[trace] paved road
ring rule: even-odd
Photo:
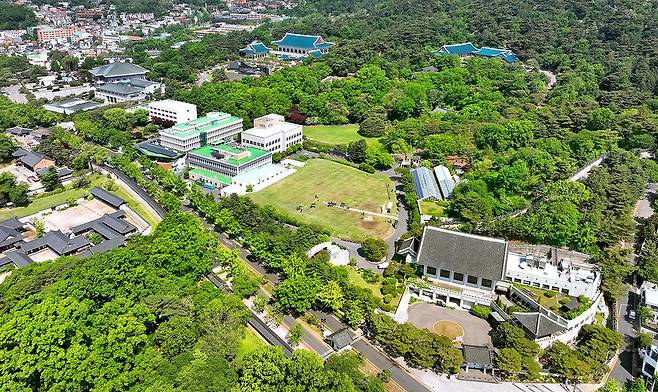
[[[635,353],[634,342],[637,333],[631,320],[627,317],[629,308],[635,309],[635,301],[636,295],[628,290],[627,286],[619,301],[617,319],[618,331],[622,336],[625,345],[619,356],[619,358],[612,370],[611,375],[612,378],[622,383],[633,379],[633,365]]]
[[[373,345],[364,338],[358,338],[352,345],[353,349],[364,355],[365,358],[381,370],[389,369],[391,372],[391,379],[407,391],[412,392],[431,392],[428,388],[408,373],[408,372]],[[317,310],[311,310],[310,312],[322,321],[324,328],[333,332],[348,327],[344,324],[332,314]]]
[[[102,165],[101,169],[108,171],[112,173],[118,177],[132,189],[145,201],[150,205],[161,218],[165,218],[166,212],[163,207],[158,204],[144,189],[131,178],[129,177],[121,171],[113,167],[106,165]]]

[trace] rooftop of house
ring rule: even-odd
[[[20,162],[24,165],[31,168],[43,160],[51,160],[41,154],[26,150],[22,148],[17,148],[12,155]]]
[[[331,345],[333,349],[337,351],[342,349],[352,344],[354,338],[348,329],[344,328],[337,331],[327,336],[326,339]]]
[[[526,313],[522,312],[514,312],[513,314],[521,325],[531,334],[533,339],[549,336],[565,330],[567,326],[562,325],[539,312],[530,312]]]
[[[464,344],[462,348],[465,363],[472,364],[476,364],[488,367],[492,366],[492,355],[491,351],[488,347],[484,346],[468,345]]]
[[[487,47],[477,48],[470,42],[465,43],[446,45],[437,50],[432,52],[433,54],[456,55],[462,56],[471,55],[494,58],[499,58],[509,63],[513,63],[518,59],[514,52],[508,49],[503,49]]]
[[[91,244],[85,237],[76,237],[70,238],[60,231],[51,231],[41,237],[31,241],[22,243],[20,246],[22,251],[27,254],[37,251],[44,247],[48,247],[49,248],[58,255],[64,255],[75,252],[84,247]]]
[[[507,241],[499,239],[442,229],[431,226],[425,226],[416,262],[421,265],[430,266],[455,272],[497,281],[503,279],[507,258]]]
[[[71,232],[75,235],[81,234],[90,230],[94,231],[100,235],[106,240],[112,240],[119,237],[122,237],[137,230],[135,226],[121,219],[125,217],[125,213],[122,209],[110,214],[105,214],[99,218],[71,228]]]
[[[90,191],[91,195],[98,199],[115,208],[119,208],[121,206],[126,203],[123,199],[111,193],[104,189],[99,187],[95,187]]]
[[[272,45],[273,44],[280,47],[280,46],[297,48],[310,50],[317,49],[321,49],[328,48],[335,45],[335,43],[325,41],[321,36],[317,35],[307,35],[290,33],[286,33],[282,39],[276,41],[272,41]]]
[[[107,93],[125,95],[131,95],[140,94],[148,84],[140,83],[141,82],[156,83],[152,82],[140,80],[131,80],[127,82],[105,83],[107,84],[98,85],[96,88],[98,91]]]
[[[11,127],[6,129],[5,132],[8,133],[18,136],[24,136],[30,134],[32,131],[32,129],[18,126],[14,126],[16,127]]]
[[[238,145],[221,144],[219,145],[208,145],[192,151],[189,154],[222,161],[231,165],[239,166],[254,160],[265,155],[271,154],[270,152],[249,146],[249,147]]]
[[[261,42],[254,41],[248,45],[244,48],[240,50],[241,53],[246,54],[263,54],[268,53],[272,49],[266,46]]]
[[[124,77],[140,75],[144,75],[149,71],[144,68],[138,65],[127,62],[115,62],[108,64],[104,65],[93,68],[89,71],[94,77],[103,77],[107,78],[118,77]]]
[[[242,123],[242,118],[221,112],[209,112],[206,116],[198,118],[188,122],[175,125],[173,127],[166,129],[160,132],[167,134],[171,134],[180,138],[186,138],[191,136],[195,136],[203,132],[207,132],[230,125]]]

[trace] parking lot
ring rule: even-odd
[[[489,335],[491,328],[488,322],[473,315],[464,310],[451,309],[442,307],[432,304],[422,302],[418,302],[409,306],[408,313],[408,322],[420,328],[425,328],[433,331],[434,325],[439,321],[447,320],[460,325],[464,332],[463,339],[463,343],[473,345],[491,345],[491,339]]]

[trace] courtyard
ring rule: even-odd
[[[417,302],[410,305],[408,311],[408,322],[419,328],[424,328],[436,333],[445,335],[454,340],[456,339],[461,341],[465,344],[474,345],[492,345],[490,334],[491,328],[488,322],[471,314],[464,310],[458,309],[451,309],[432,304],[421,302]]]
[[[383,174],[369,174],[352,167],[322,159],[313,159],[306,162],[304,167],[297,168],[297,173],[291,175],[261,191],[249,194],[253,201],[263,206],[270,205],[282,212],[308,224],[318,224],[331,231],[332,235],[347,240],[359,242],[367,237],[387,238],[393,231],[392,225],[393,220],[385,216],[396,216],[395,194],[393,190],[393,182]],[[381,207],[388,203],[392,201],[392,210],[386,214],[381,214]],[[334,207],[328,204],[335,203]]]

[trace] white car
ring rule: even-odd
[[[636,318],[636,314],[635,310],[631,309],[630,311],[629,309],[628,318],[631,320],[635,320]]]

